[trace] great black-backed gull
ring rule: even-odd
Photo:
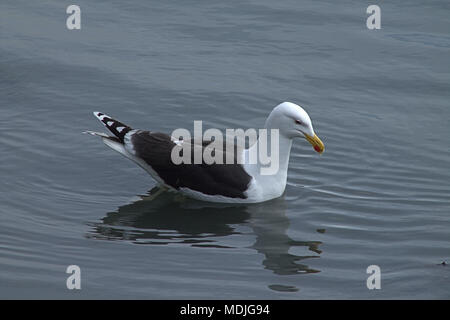
[[[258,163],[237,162],[238,158],[248,159],[251,151],[257,144],[246,148],[236,149],[235,163],[217,164],[219,163],[208,164],[203,161],[199,164],[176,164],[172,161],[171,152],[174,147],[183,143],[191,143],[182,141],[163,133],[139,130],[134,129],[100,112],[93,113],[115,136],[109,136],[103,133],[88,131],[86,132],[101,137],[106,145],[135,162],[147,171],[163,188],[181,193],[195,199],[212,202],[231,203],[257,203],[277,198],[283,194],[286,186],[288,166],[293,137],[303,137],[321,154],[324,150],[324,145],[315,133],[309,116],[300,106],[289,102],[283,102],[274,108],[268,117],[265,124],[266,129],[278,129],[279,135],[279,143],[278,170],[273,174],[261,174],[262,164]],[[202,141],[200,148],[206,148],[211,141]]]

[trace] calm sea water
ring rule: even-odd
[[[380,2],[382,30],[366,29],[366,4],[359,1],[195,1],[75,1],[81,8],[82,30],[66,30],[66,1],[2,1],[0,10],[0,298],[182,298],[221,299],[238,298],[295,299],[450,298],[450,267],[439,264],[450,260],[450,5],[448,1]],[[304,105],[327,149],[320,157],[302,140],[294,143],[286,193],[282,198],[262,204],[242,206],[223,206],[188,200],[165,193],[153,200],[146,196],[156,183],[143,171],[93,137],[81,134],[83,130],[103,130],[91,111],[107,113],[134,127],[170,133],[175,128],[193,129],[193,120],[204,120],[204,127],[229,128],[260,128],[271,109],[284,100]],[[81,290],[67,290],[65,270],[70,264],[81,267]],[[367,290],[367,266],[378,265],[381,270],[381,290]]]

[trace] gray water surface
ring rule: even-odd
[[[448,1],[378,2],[382,11],[382,30],[366,29],[366,4],[359,1],[167,1],[76,1],[82,12],[82,30],[66,30],[66,2],[56,1],[2,1],[0,10],[0,298],[69,298],[227,299],[236,298],[295,299],[450,298],[450,267],[439,264],[450,259],[450,7]],[[281,101],[292,101],[305,107],[327,149],[321,157],[301,139],[293,144],[286,195],[273,201],[256,205],[224,206],[185,199],[166,193],[152,200],[150,194],[156,183],[141,169],[102,144],[97,138],[81,134],[85,130],[104,130],[91,111],[102,111],[136,128],[170,133],[176,128],[193,129],[193,120],[202,120],[208,128],[260,128],[271,109]],[[82,290],[67,290],[65,270],[70,264],[81,267]],[[367,266],[378,265],[381,270],[381,290],[367,290]]]

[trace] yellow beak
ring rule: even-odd
[[[321,153],[323,152],[325,148],[323,143],[317,135],[315,133],[314,137],[308,136],[310,135],[305,134],[306,139],[313,147],[316,152]]]

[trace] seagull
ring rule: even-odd
[[[250,153],[257,143],[247,148],[235,148],[236,154],[233,163],[217,163],[207,164],[203,160],[199,163],[184,163],[176,164],[172,161],[171,154],[173,147],[188,143],[193,147],[207,148],[212,141],[202,141],[200,145],[188,140],[184,141],[163,133],[136,129],[130,127],[101,112],[94,112],[94,116],[104,124],[114,136],[92,131],[84,132],[101,137],[106,145],[142,167],[157,182],[161,189],[180,193],[188,197],[203,201],[223,203],[259,203],[283,196],[286,185],[290,153],[293,139],[298,137],[306,139],[320,155],[324,150],[324,144],[315,133],[309,116],[303,108],[291,102],[283,102],[275,107],[268,116],[264,128],[268,130],[278,129],[278,162],[278,170],[272,174],[261,174],[261,168],[265,165],[258,163],[240,162],[236,159],[248,159]]]

